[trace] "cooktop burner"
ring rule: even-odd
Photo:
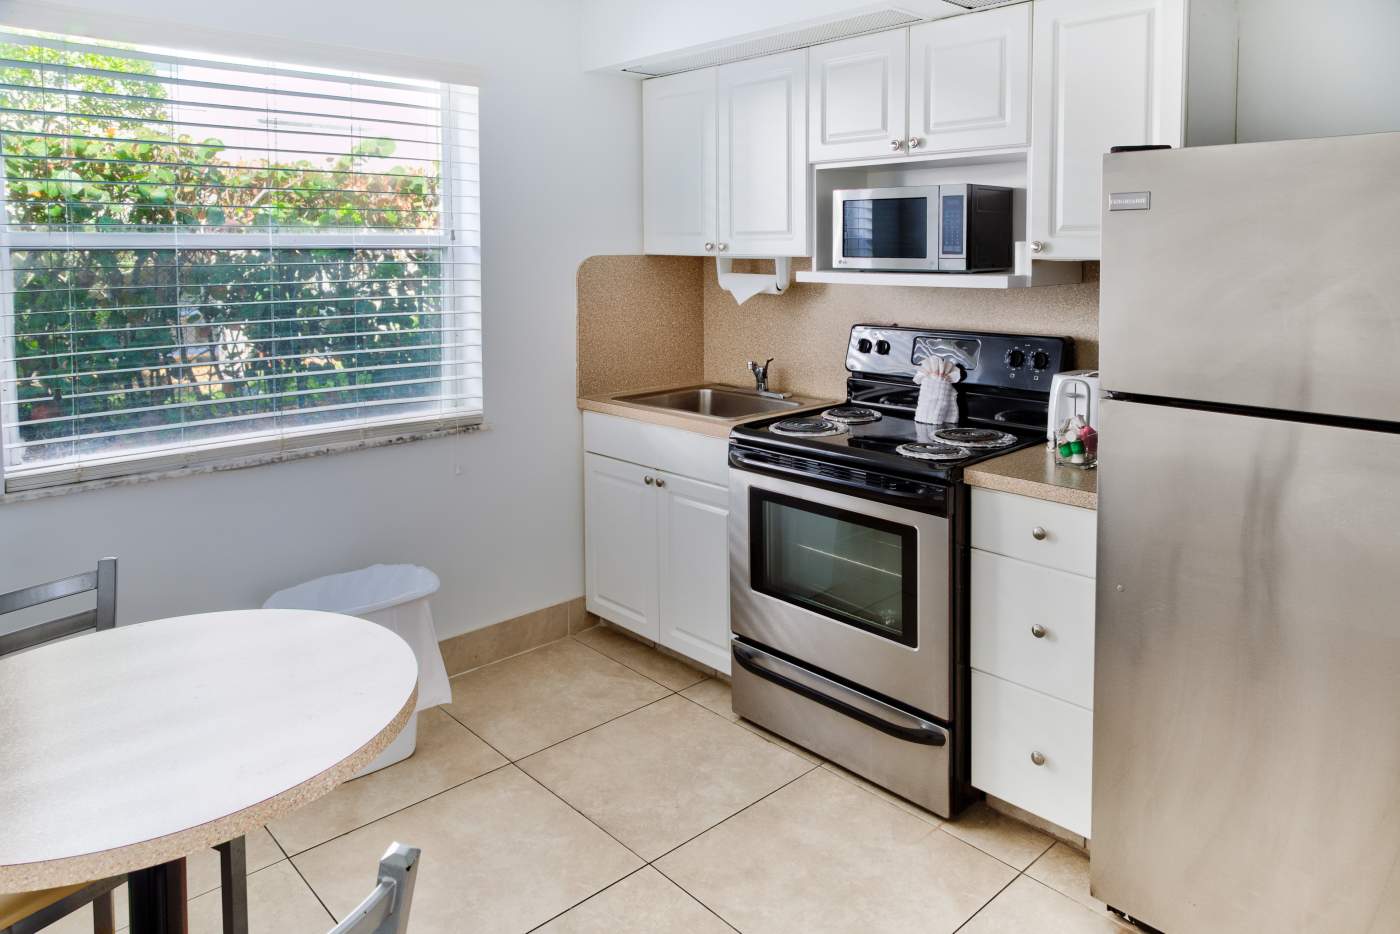
[[[932,434],[932,438],[940,442],[976,450],[1000,448],[1013,444],[1017,439],[1014,435],[988,428],[970,427],[953,427],[935,430]]]
[[[881,413],[867,407],[862,406],[844,405],[825,410],[821,413],[821,417],[829,421],[841,424],[851,425],[868,424],[882,419]]]
[[[895,452],[906,457],[922,460],[945,462],[960,460],[969,457],[972,453],[969,449],[950,444],[931,442],[925,443],[909,443],[897,445]]]
[[[775,434],[810,438],[832,436],[846,433],[847,429],[842,425],[821,417],[800,417],[780,421],[769,426],[769,430]]]

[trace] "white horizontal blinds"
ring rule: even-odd
[[[0,397],[6,489],[55,483],[403,430],[405,420],[469,421],[481,414],[479,193],[476,89],[118,46],[0,30],[0,153],[3,157],[3,222],[0,226]]]

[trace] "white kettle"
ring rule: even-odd
[[[1074,370],[1055,374],[1052,379],[1049,406],[1049,416],[1047,426],[1047,440],[1054,442],[1058,427],[1068,418],[1078,415],[1097,431],[1099,426],[1100,394],[1100,379],[1098,370]]]

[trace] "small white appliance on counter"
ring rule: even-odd
[[[1073,370],[1054,374],[1052,379],[1047,427],[1047,441],[1055,442],[1058,427],[1071,417],[1078,415],[1097,432],[1099,428],[1100,394],[1099,372],[1095,370]]]

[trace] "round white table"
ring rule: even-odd
[[[203,614],[152,621],[80,636],[0,659],[0,892],[30,891],[129,874],[131,934],[185,932],[184,856],[236,838],[323,795],[358,771],[395,737],[415,710],[417,673],[416,658],[404,640],[369,621],[329,613],[293,610],[250,610]]]

